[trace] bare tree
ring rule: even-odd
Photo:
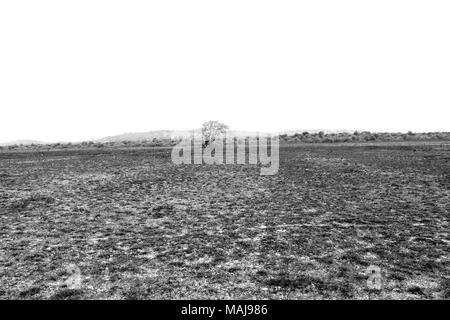
[[[229,127],[226,125],[217,121],[208,121],[202,125],[203,147],[204,147],[208,146],[211,142],[215,140],[218,135],[225,134]]]

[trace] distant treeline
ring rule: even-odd
[[[367,131],[356,131],[352,133],[345,132],[337,133],[324,133],[323,131],[315,133],[310,133],[305,131],[305,132],[292,135],[280,135],[280,142],[289,143],[336,143],[357,142],[355,143],[364,142],[383,142],[416,141],[431,141],[450,140],[450,132],[441,132],[415,133],[410,131],[406,133],[374,133]]]
[[[96,149],[109,148],[107,149],[116,148],[127,148],[150,147],[156,147],[173,146],[180,141],[179,140],[165,139],[156,139],[151,140],[133,141],[95,142],[97,141],[90,141],[75,143],[68,142],[68,143],[37,144],[29,144],[25,145],[21,144],[20,145],[0,146],[0,151],[6,151],[10,150],[25,151],[29,150],[30,151],[36,150],[37,151],[58,150],[81,149]]]
[[[367,131],[356,131],[352,133],[343,132],[339,133],[328,133],[320,132],[310,133],[306,132],[290,135],[284,134],[280,135],[280,143],[287,143],[291,144],[300,143],[349,143],[378,142],[424,141],[450,141],[450,132],[440,132],[418,133],[411,132],[405,133],[374,133]],[[76,149],[97,149],[108,148],[106,149],[121,148],[170,147],[179,143],[181,139],[159,139],[155,138],[151,140],[110,142],[97,142],[91,141],[76,143],[31,144],[21,145],[0,146],[0,151],[42,151],[53,150]]]

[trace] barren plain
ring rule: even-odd
[[[450,295],[450,143],[428,143],[399,145],[389,143],[378,145],[281,145],[279,174],[272,176],[260,176],[257,165],[173,165],[169,148],[156,148],[109,150],[73,150],[38,152],[0,152],[0,299],[255,299],[448,299]],[[64,283],[69,276],[64,266],[74,263],[80,269],[81,287],[70,288]],[[380,267],[381,291],[367,285],[369,266]]]

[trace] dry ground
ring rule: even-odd
[[[450,144],[409,145],[397,146],[388,144],[379,146],[325,146],[321,145],[283,146],[280,151],[280,170],[278,175],[262,177],[257,166],[227,165],[173,165],[170,160],[170,149],[95,150],[34,153],[0,153],[0,299],[24,298],[87,299],[96,298],[129,299],[230,298],[239,299],[384,298],[441,299],[450,297],[450,249],[449,224],[450,202]],[[67,289],[63,283],[68,276],[64,266],[72,262],[81,269],[81,289]],[[372,265],[381,267],[382,290],[367,288],[367,268]]]

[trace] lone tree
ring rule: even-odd
[[[229,127],[226,125],[217,121],[208,121],[202,125],[203,147],[207,147],[210,143],[216,139],[216,137],[222,134],[225,134]]]

